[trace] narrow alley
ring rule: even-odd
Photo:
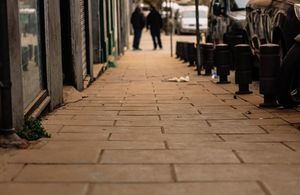
[[[258,94],[256,83],[251,86],[255,94],[240,96],[235,96],[236,84],[219,85],[209,76],[198,76],[192,67],[170,56],[169,45],[169,37],[163,36],[164,49],[152,51],[152,43],[148,32],[143,34],[141,51],[127,51],[117,62],[117,68],[110,68],[92,85],[82,93],[83,99],[63,106],[44,118],[43,124],[52,137],[33,144],[29,150],[8,150],[0,149],[0,195],[7,195],[133,195],[255,195],[300,195],[300,131],[296,128],[300,120],[300,110],[261,109],[257,106],[262,102],[262,97]],[[191,81],[184,83],[166,82],[170,77],[189,76]],[[181,36],[174,39],[185,37],[185,40],[195,38]]]

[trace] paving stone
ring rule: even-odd
[[[285,142],[285,144],[286,144],[295,150],[300,151],[300,142]]]
[[[292,124],[300,124],[300,117],[283,117],[281,118],[288,122]]]
[[[251,105],[250,103],[245,101],[241,99],[226,99],[228,100],[223,100],[224,104],[229,105],[236,106],[240,106]]]
[[[66,115],[62,115],[60,116],[60,120],[72,120],[73,119],[75,115],[71,115],[70,114]],[[42,119],[47,120],[53,120],[57,119],[56,115],[49,115],[47,116],[46,116]]]
[[[290,125],[265,125],[261,126],[261,127],[271,134],[283,134],[298,133],[300,132],[297,128]]]
[[[213,141],[222,141],[218,136],[211,134],[200,134],[196,135],[188,134],[160,134],[162,135],[154,134],[112,134],[112,137],[111,135],[110,140],[115,140],[132,141],[185,141],[190,142],[195,141],[193,142]]]
[[[51,141],[72,141],[95,140],[107,140],[109,135],[109,133],[74,133],[59,133],[57,134],[51,134]]]
[[[150,121],[158,121],[159,119],[159,117],[157,116],[76,116],[75,115],[74,120],[86,120],[95,119],[101,121],[118,120],[122,121],[131,120]]]
[[[215,105],[209,106],[204,105],[202,106],[198,106],[194,108],[198,109],[202,114],[209,113],[207,114],[216,113],[223,113],[227,112],[234,113],[243,113],[241,112],[240,112],[235,109],[231,106],[226,105],[220,106],[213,106]]]
[[[300,152],[287,151],[278,153],[275,149],[273,152],[267,151],[238,151],[238,154],[242,160],[246,163],[266,163],[281,164],[285,164],[300,163]]]
[[[232,126],[230,127],[243,126],[260,125],[287,125],[289,124],[285,121],[281,119],[255,119],[251,120],[208,120],[209,123],[213,126]]]
[[[32,184],[12,183],[7,183],[3,184],[0,184],[1,194],[6,195],[21,195],[19,194],[26,195],[84,195],[87,193],[88,189],[88,185],[86,184],[42,184],[40,183]]]
[[[269,190],[271,194],[280,195],[280,194],[295,195],[299,195],[300,193],[299,176],[297,179],[291,180],[285,180],[284,182],[279,180],[280,181],[272,179],[271,179],[263,181],[263,182],[265,185]]]
[[[151,149],[165,149],[165,146],[163,142],[155,141],[156,142],[140,141],[72,141],[61,141],[57,142],[56,141],[52,142],[48,142],[42,149],[45,150],[58,150],[62,148],[63,148],[67,150],[75,150],[75,149],[79,150],[83,149],[86,150],[99,148],[97,149]]]
[[[83,115],[102,116],[116,116],[119,110],[121,110],[121,107],[95,107],[97,108],[91,107],[87,107],[80,110],[59,110],[55,112],[55,116],[60,117],[60,115],[71,115],[69,114],[76,115]]]
[[[300,141],[300,133],[295,133],[293,134],[263,134],[239,135],[220,135],[224,140],[229,141],[249,142],[275,142],[294,141]]]
[[[16,179],[16,181],[21,182],[98,182],[96,183],[105,182],[137,182],[135,183],[144,182],[172,182],[171,171],[170,166],[166,165],[29,165],[22,171]]]
[[[100,184],[96,185],[91,195],[105,194],[114,195],[137,195],[146,194],[152,195],[156,194],[171,195],[181,195],[185,194],[194,195],[221,195],[219,194],[226,195],[231,195],[235,194],[242,195],[254,195],[252,194],[261,195],[265,195],[265,194],[258,185],[257,183],[253,182],[218,182],[214,183],[189,183],[167,184],[104,184]]]
[[[291,150],[288,148],[280,143],[254,143],[234,142],[200,142],[190,141],[182,142],[168,141],[168,147],[171,149],[206,149],[233,150],[237,150],[264,151],[270,151],[272,152],[276,150],[277,151],[284,151]]]
[[[23,165],[11,165],[6,162],[2,162],[2,159],[0,162],[0,183],[3,182],[9,182],[23,169]]]
[[[47,130],[45,131],[50,132],[53,133],[51,132],[58,133],[63,127],[63,125],[48,125],[44,124],[43,127]]]
[[[300,177],[300,165],[264,165],[242,164],[237,164],[233,165],[227,164],[225,165],[175,165],[175,169],[177,178],[179,182],[203,181],[201,182],[208,181],[247,181],[251,180],[256,181],[272,180],[280,181],[283,183],[280,185],[284,186],[284,181],[294,180]]]
[[[169,110],[151,111],[121,111],[120,113],[121,117],[122,115],[131,116],[144,116],[161,115],[170,115],[187,114],[199,114],[197,110],[191,110],[181,109],[179,110]]]
[[[207,127],[183,126],[168,126],[166,125],[165,124],[164,129],[167,134],[194,134],[203,133],[222,134],[266,134],[266,132],[261,128],[257,126],[253,126],[235,127],[233,128],[229,126],[217,127]]]
[[[170,126],[176,126],[193,127],[208,127],[208,125],[206,121],[204,120],[200,120],[182,121],[176,121],[178,120],[172,121],[135,121],[131,120],[133,121],[117,121],[116,126],[122,126],[127,127],[125,126],[138,127],[145,127]]]
[[[238,113],[228,113],[224,112],[226,113],[212,113],[208,114],[208,113],[203,114],[199,114],[189,115],[184,114],[180,115],[181,114],[175,115],[162,115],[161,118],[163,120],[199,120],[216,119],[246,119],[246,116],[242,114]]]
[[[62,150],[62,148],[58,148],[60,149],[50,150],[29,150],[13,152],[15,153],[8,160],[9,163],[34,163],[47,164],[52,163],[50,164],[67,163],[74,163],[78,164],[87,163],[96,163],[100,153],[100,149],[96,148],[92,148],[86,149],[78,148],[70,150]]]
[[[59,119],[55,120],[47,120],[43,121],[43,124],[49,125],[74,125],[89,126],[87,125],[94,126],[98,126],[96,125],[103,126],[112,126],[114,121],[110,120],[111,121],[99,121],[94,119],[90,120],[62,120]]]
[[[120,163],[146,163],[155,164],[160,163],[158,164],[181,163],[238,163],[239,161],[235,156],[230,150],[226,151],[222,150],[214,150],[210,149],[206,150],[198,150],[106,150],[102,158],[101,163],[117,164]]]
[[[61,133],[97,133],[101,132],[110,133],[127,134],[127,133],[131,134],[135,133],[142,134],[144,133],[149,134],[161,134],[161,127],[109,127],[91,126],[65,126],[61,129]]]

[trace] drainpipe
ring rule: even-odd
[[[2,81],[0,81],[0,92],[1,100],[0,104],[1,112],[0,110],[2,117],[0,127],[0,134],[4,135],[8,135],[16,133],[15,129],[13,128],[12,119],[12,115],[11,100],[10,95],[11,83],[9,80],[5,80],[7,79],[7,75],[6,77],[5,74],[2,74]],[[2,72],[6,72],[5,70]],[[5,69],[4,66],[3,69]]]
[[[0,5],[0,40],[1,44],[0,53],[0,110],[1,115],[0,124],[0,147],[13,147],[24,148],[28,146],[27,142],[26,142],[19,138],[14,127],[13,116],[13,99],[19,99],[14,97],[17,93],[22,93],[23,90],[17,91],[17,89],[21,88],[21,84],[17,83],[14,87],[16,93],[12,93],[11,74],[17,77],[15,80],[19,80],[20,75],[16,73],[20,73],[21,67],[18,59],[20,46],[19,39],[15,37],[19,37],[19,30],[17,25],[19,21],[18,14],[18,0],[4,0]],[[19,110],[16,106],[14,110]],[[9,25],[10,21],[13,25]]]
[[[200,64],[201,66],[200,53],[200,39],[201,39],[199,24],[199,0],[195,0],[196,12],[196,35],[197,39],[196,46],[197,51],[196,56],[196,63],[197,71],[198,75],[201,75],[201,69]]]

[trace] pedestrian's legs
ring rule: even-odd
[[[142,30],[139,29],[137,35],[137,49],[141,48],[140,47],[139,44],[140,46],[140,42],[142,34]]]
[[[133,45],[133,49],[138,49],[139,48],[139,44],[141,36],[141,31],[138,29],[134,29],[134,36]]]
[[[162,49],[161,35],[160,30],[158,30],[157,33],[157,39],[159,47]]]
[[[153,31],[151,31],[152,40],[153,40],[154,49],[158,48],[157,47],[156,38],[155,32]]]

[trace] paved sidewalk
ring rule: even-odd
[[[139,52],[128,51],[120,60],[117,68],[110,69],[84,92],[88,97],[81,101],[64,106],[45,118],[43,122],[48,131],[52,133],[52,138],[43,140],[28,150],[8,151],[0,150],[0,195],[142,195],[300,195],[300,132],[296,127],[300,120],[300,110],[262,109],[256,107],[263,99],[256,93],[244,96],[233,96],[236,89],[235,84],[225,85],[217,85],[210,77],[196,76],[196,72],[185,64],[169,56],[168,37],[164,38],[164,50],[152,51],[149,35],[145,34],[142,45],[143,51]],[[176,76],[190,75],[191,81],[187,83],[170,83],[163,80]]]

